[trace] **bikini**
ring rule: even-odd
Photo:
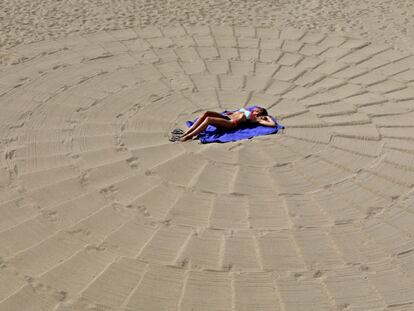
[[[243,112],[247,120],[252,120],[253,118],[253,114],[248,110],[244,108],[242,108],[237,111],[238,112]],[[238,120],[236,120],[232,119],[231,122],[236,125],[237,125]]]
[[[246,117],[246,119],[251,120],[253,119],[253,114],[251,113],[252,112],[243,108],[242,108],[238,110],[241,112],[243,112]]]

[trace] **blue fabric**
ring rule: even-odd
[[[277,126],[273,127],[265,126],[258,124],[246,122],[237,128],[233,130],[221,130],[212,125],[208,125],[205,130],[198,134],[198,138],[201,143],[207,143],[218,142],[222,143],[253,138],[251,137],[277,133],[278,129],[283,129],[284,127],[277,123],[275,118],[270,116]],[[192,126],[192,125],[197,119],[191,121],[186,121],[187,128]],[[245,109],[251,111],[255,106],[245,108]],[[228,111],[224,111],[220,114],[224,115]]]

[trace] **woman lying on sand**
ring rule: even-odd
[[[250,109],[242,108],[236,111],[232,112],[228,111],[221,113],[210,111],[205,112],[202,116],[198,118],[196,122],[179,138],[179,141],[184,142],[192,138],[200,133],[207,128],[208,125],[212,125],[220,129],[234,129],[238,128],[242,124],[248,122],[253,123],[257,123],[266,126],[274,127],[276,124],[273,119],[269,117],[267,111],[261,107],[255,106]]]

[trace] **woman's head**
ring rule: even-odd
[[[252,112],[253,115],[257,117],[263,116],[267,116],[268,114],[267,110],[261,107],[255,107]]]

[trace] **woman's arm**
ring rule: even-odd
[[[257,122],[262,125],[272,127],[276,126],[275,122],[268,116],[261,116],[256,118],[256,122]]]

